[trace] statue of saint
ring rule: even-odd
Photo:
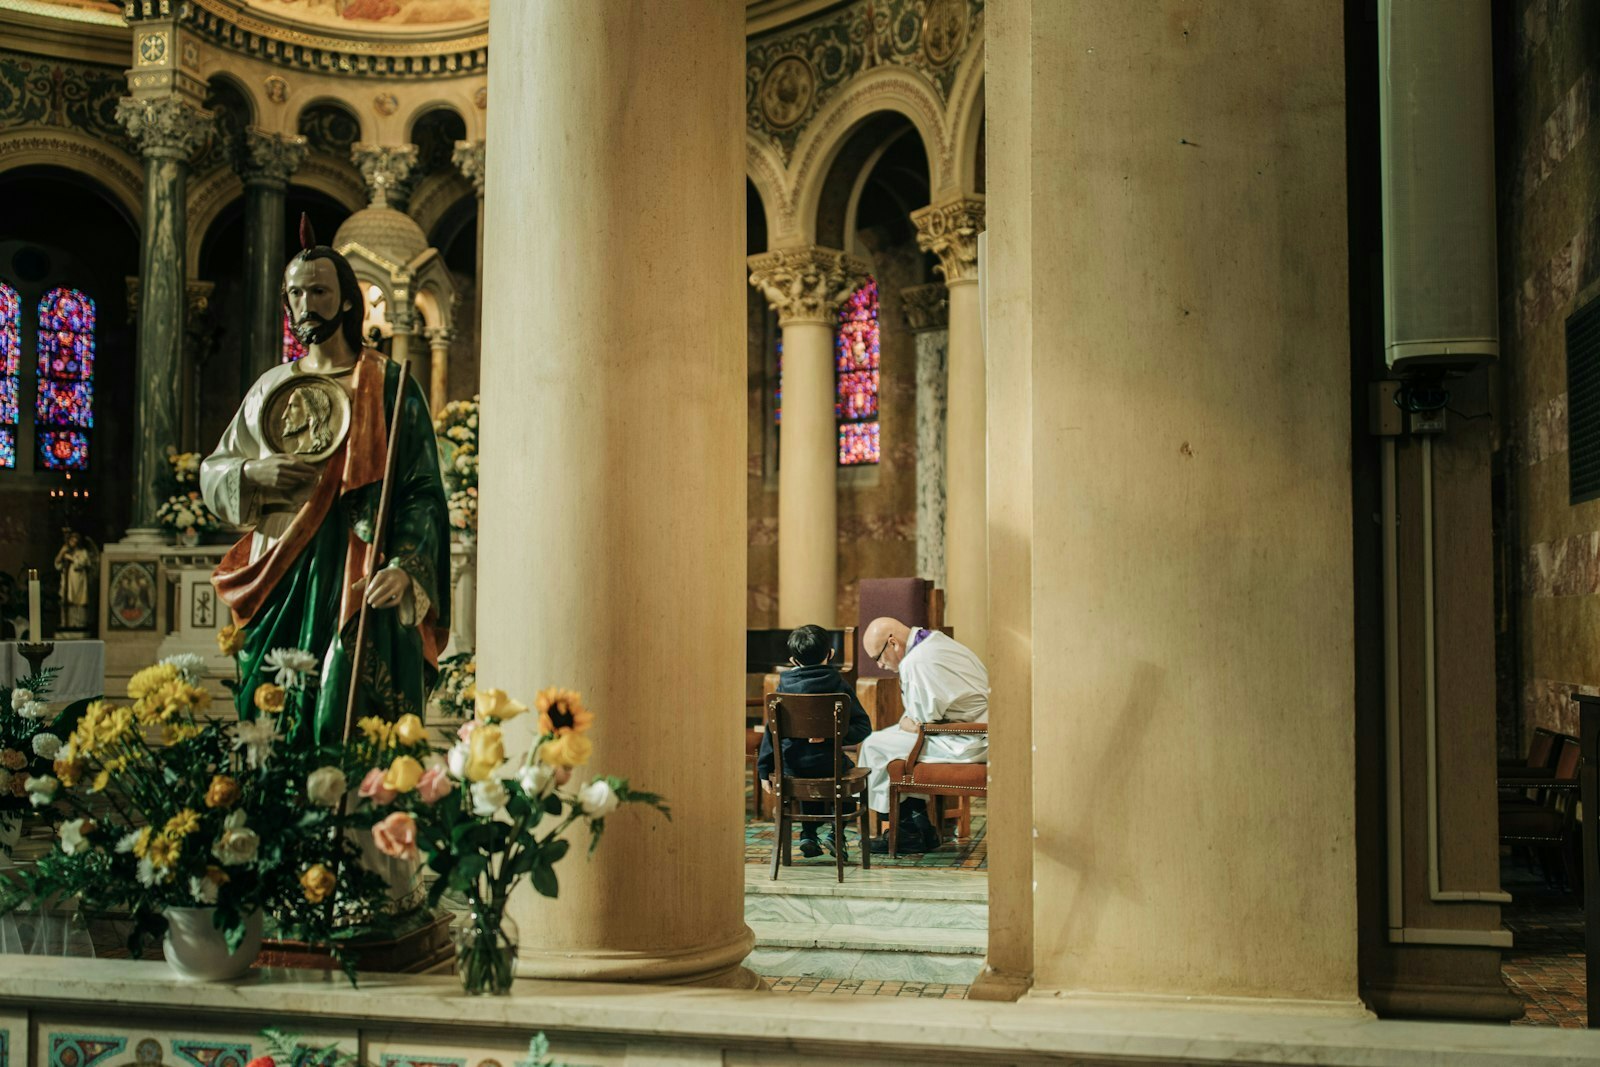
[[[63,529],[64,542],[55,557],[54,565],[60,576],[59,592],[61,605],[61,634],[86,635],[91,627],[91,590],[99,556],[92,541],[72,529]]]
[[[263,661],[275,648],[305,649],[319,660],[314,712],[304,717],[290,743],[325,743],[338,741],[344,728],[361,599],[371,607],[351,721],[370,713],[392,720],[409,711],[421,715],[448,635],[449,555],[447,511],[428,406],[420,387],[377,351],[362,345],[364,303],[358,280],[345,257],[313,240],[302,221],[302,249],[287,266],[281,294],[293,329],[306,348],[305,357],[267,371],[251,387],[215,450],[200,466],[201,491],[208,506],[226,520],[252,528],[222,559],[212,580],[246,636],[235,702],[242,718],[254,716],[254,692],[274,672]],[[401,435],[395,467],[390,524],[375,574],[365,574],[386,463],[387,434],[395,422]]]

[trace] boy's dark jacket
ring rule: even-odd
[[[798,666],[780,674],[777,691],[781,693],[812,694],[841,694],[847,696],[850,704],[850,717],[844,740],[845,745],[859,744],[872,732],[872,724],[865,710],[838,670],[830,665]],[[826,777],[832,774],[831,742],[813,743],[802,738],[784,740],[785,773],[803,777]],[[770,734],[764,734],[758,756],[757,771],[758,780],[766,780],[773,771],[772,747]]]

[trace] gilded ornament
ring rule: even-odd
[[[392,116],[398,110],[399,102],[395,94],[388,92],[379,93],[374,99],[373,105],[377,113],[385,117]]]
[[[758,94],[763,116],[771,127],[778,130],[786,129],[797,124],[808,114],[815,99],[817,77],[810,64],[800,56],[786,55],[774,61],[763,77]]]
[[[351,419],[349,395],[333,379],[323,375],[290,375],[268,395],[263,408],[262,426],[268,443],[273,452],[295,456],[311,463],[321,462],[333,454],[344,441]]]
[[[269,101],[278,104],[283,104],[287,99],[289,86],[285,79],[276,75],[271,75],[266,78],[264,82],[265,93]]]
[[[138,43],[139,65],[144,66],[161,64],[165,60],[167,53],[167,45],[166,36],[162,33],[148,33],[141,36]]]
[[[473,99],[476,107],[481,110],[486,110],[487,104],[487,90],[486,86],[481,86],[474,92]]]
[[[931,0],[923,20],[923,44],[927,60],[937,66],[943,66],[961,54],[966,40],[968,17],[966,0]]]

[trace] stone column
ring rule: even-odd
[[[278,135],[251,126],[245,133],[245,161],[240,173],[245,186],[245,252],[246,258],[244,348],[241,388],[246,389],[262,374],[282,360],[283,332],[282,278],[287,258],[285,202],[289,178],[304,160],[308,150],[305,137]]]
[[[174,96],[148,99],[126,98],[118,102],[117,117],[139,148],[144,163],[145,207],[141,239],[141,310],[138,329],[138,386],[135,400],[134,527],[154,528],[160,499],[155,488],[166,464],[166,447],[179,444],[186,289],[186,192],[188,161],[212,131],[212,115]]]
[[[449,353],[453,333],[447,328],[440,326],[425,329],[424,334],[429,346],[428,377],[417,376],[429,398],[430,410],[437,412],[446,404],[448,389]]]
[[[514,901],[524,976],[615,981],[753,983],[741,965],[754,940],[743,920],[741,713],[745,608],[745,469],[747,356],[740,268],[744,245],[743,14],[739,6],[684,0],[590,0],[580,4],[494,4],[490,17],[497,60],[490,70],[490,194],[486,233],[483,368],[478,678],[527,700],[552,684],[578,689],[597,716],[590,773],[617,774],[668,798],[673,818],[628,808],[612,815],[592,860],[581,837],[559,873],[559,899],[540,898],[529,888]]]
[[[942,282],[901,289],[902,310],[916,345],[916,473],[917,503],[916,518],[917,574],[943,588],[946,578],[945,545],[946,499],[946,372],[948,344],[948,295]]]
[[[977,236],[984,228],[984,200],[980,197],[960,197],[912,213],[920,248],[937,255],[948,292],[948,322],[946,446],[947,504],[945,534],[947,618],[958,639],[983,659],[987,650],[988,616],[988,554],[986,520],[986,384],[977,273]]]
[[[457,141],[451,160],[463,175],[473,184],[477,198],[476,239],[477,251],[472,299],[472,339],[481,354],[483,334],[482,313],[482,300],[484,281],[483,269],[485,249],[485,141]],[[443,386],[443,395],[448,398],[449,383],[447,378]],[[469,392],[476,393],[480,390],[475,384]]]
[[[762,292],[778,314],[782,333],[782,420],[779,430],[779,556],[778,625],[785,628],[814,623],[829,627],[836,625],[837,571],[837,495],[838,435],[835,408],[835,336],[838,310],[870,272],[866,262],[835,249],[807,247],[777,250],[749,257],[750,283]]]

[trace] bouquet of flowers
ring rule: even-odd
[[[469,719],[475,712],[476,669],[475,652],[462,652],[439,660],[439,673],[431,697],[431,710],[436,710],[440,717],[451,720]]]
[[[46,699],[59,668],[48,667],[35,674],[18,679],[11,688],[0,687],[0,854],[8,855],[25,817],[36,808],[49,806],[54,793],[49,784],[54,761],[87,702],[70,706],[57,716],[47,712]]]
[[[200,452],[178,452],[176,448],[168,446],[167,457],[172,479],[172,489],[179,490],[190,487],[198,487],[200,467],[203,457]]]
[[[374,747],[362,739],[338,746],[278,746],[298,715],[311,707],[316,657],[296,649],[277,649],[267,655],[277,679],[256,689],[256,719],[233,723],[204,716],[211,698],[203,685],[205,660],[195,655],[174,656],[136,674],[128,685],[129,704],[91,703],[55,755],[50,773],[28,780],[35,801],[60,802],[72,815],[59,828],[57,843],[0,903],[0,911],[54,896],[74,896],[93,909],[125,909],[134,920],[129,946],[134,956],[163,932],[171,909],[213,908],[212,922],[233,954],[268,913],[313,941],[327,943],[354,983],[354,961],[341,954],[332,932],[342,919],[375,911],[388,898],[384,880],[361,866],[359,848],[346,831],[370,826],[377,814],[367,805],[344,811],[347,783],[375,759]],[[425,740],[421,722],[411,715],[396,731]]]
[[[162,527],[174,533],[196,538],[200,533],[222,529],[224,523],[206,506],[199,489],[191,489],[171,496],[158,507],[157,518]]]
[[[478,520],[478,445],[479,399],[476,394],[470,401],[450,401],[435,418],[434,426],[439,442],[441,472],[446,488],[450,525],[468,538],[476,535]]]
[[[429,890],[432,905],[448,890],[464,896],[472,914],[457,934],[457,971],[468,994],[506,993],[512,983],[517,931],[504,912],[511,892],[525,876],[542,895],[557,896],[555,866],[570,849],[564,835],[578,821],[588,824],[591,852],[599,842],[607,818],[620,804],[643,803],[671,816],[659,795],[632,789],[624,779],[602,776],[583,782],[576,773],[588,760],[592,747],[586,733],[594,719],[577,693],[561,689],[541,690],[535,703],[541,733],[522,758],[508,761],[502,724],[531,710],[499,690],[477,690],[474,698],[475,716],[458,730],[457,741],[437,760],[398,773],[402,756],[387,771],[369,770],[361,792],[394,809],[372,828],[376,845],[389,856],[422,857],[438,877]]]

